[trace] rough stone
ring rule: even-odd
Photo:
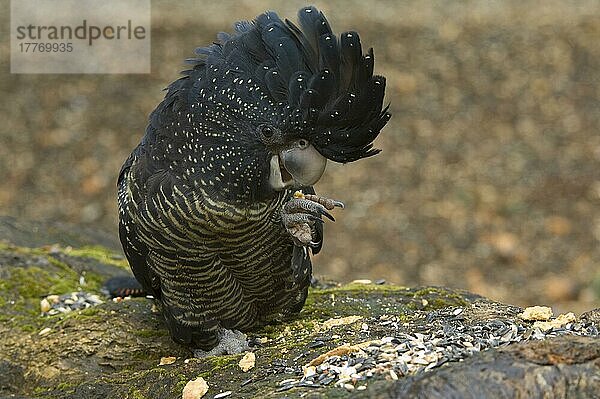
[[[508,398],[521,398],[551,397],[555,398],[574,397],[597,398],[600,391],[600,339],[584,337],[558,337],[552,340],[527,342],[499,350],[483,352],[455,365],[417,376],[401,379],[387,393],[378,397],[401,398],[488,399],[503,397]]]
[[[4,242],[0,249],[0,395],[9,397],[64,398],[139,398],[156,399],[182,397],[187,382],[202,377],[209,386],[207,398],[231,391],[230,397],[243,398],[255,397],[257,391],[265,398],[280,398],[298,395],[314,397],[403,397],[407,392],[416,397],[428,397],[436,389],[461,397],[487,397],[493,397],[498,392],[516,395],[526,389],[541,390],[583,397],[600,390],[592,376],[598,375],[600,339],[576,335],[598,335],[597,311],[592,311],[562,327],[545,332],[533,329],[533,322],[520,319],[523,309],[495,302],[468,292],[439,287],[406,288],[391,285],[319,283],[312,288],[305,307],[299,315],[248,333],[249,344],[259,362],[245,373],[238,365],[244,354],[211,356],[196,359],[192,352],[172,342],[159,314],[154,311],[151,300],[140,298],[118,301],[99,301],[93,306],[54,315],[42,314],[39,300],[81,291],[99,295],[104,278],[128,272],[126,262],[111,250],[98,246],[76,247],[36,241],[34,247],[20,246]],[[328,329],[317,328],[329,320],[352,320],[361,322],[332,324]],[[161,365],[161,358],[176,357],[175,363]],[[480,383],[474,389],[467,386],[476,376]],[[305,367],[320,356],[323,360],[309,369]],[[472,333],[486,338],[479,343]],[[20,243],[35,242],[20,238]]]

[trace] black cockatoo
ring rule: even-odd
[[[158,301],[174,341],[191,347],[207,350],[217,345],[221,329],[245,331],[282,316],[299,312],[305,302],[312,273],[310,254],[320,251],[322,244],[322,216],[332,218],[328,211],[342,203],[315,195],[312,187],[322,176],[327,160],[344,163],[375,155],[378,151],[372,143],[391,116],[384,105],[385,77],[373,75],[374,59],[372,49],[363,54],[357,32],[347,32],[336,38],[323,14],[311,6],[299,10],[299,27],[288,20],[283,21],[273,12],[266,12],[251,22],[244,21],[234,24],[234,34],[220,33],[217,43],[196,50],[197,57],[187,61],[192,67],[169,86],[165,98],[152,113],[144,137],[123,165],[118,180],[119,232],[123,248],[136,278],[144,289]]]

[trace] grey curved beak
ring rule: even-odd
[[[286,149],[280,152],[280,157],[285,168],[293,178],[299,185],[308,186],[315,184],[321,177],[325,171],[327,159],[320,154],[311,144],[304,148],[294,148]]]
[[[303,148],[294,145],[279,152],[279,154],[272,157],[270,163],[270,173],[269,180],[272,187],[277,190],[280,190],[293,185],[300,186],[309,186],[315,184],[322,176],[326,167],[327,159],[320,154],[311,144]]]

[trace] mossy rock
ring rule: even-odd
[[[408,288],[390,285],[362,284],[324,284],[311,290],[306,305],[299,315],[291,319],[279,321],[249,334],[251,340],[262,343],[253,349],[256,356],[256,367],[245,373],[237,365],[243,354],[195,358],[190,351],[172,342],[164,325],[151,300],[138,298],[116,302],[109,300],[95,307],[54,316],[41,316],[40,299],[47,294],[61,294],[82,290],[99,293],[102,281],[111,276],[127,273],[127,266],[122,257],[103,247],[89,246],[74,248],[55,245],[32,248],[9,244],[5,242],[0,247],[0,336],[0,396],[7,395],[42,398],[179,398],[187,382],[201,376],[209,383],[208,398],[222,391],[233,391],[235,398],[254,397],[280,398],[303,394],[309,397],[346,397],[349,393],[341,387],[330,386],[282,392],[278,391],[278,383],[287,378],[298,378],[299,367],[330,349],[346,344],[351,345],[403,332],[412,333],[426,327],[428,314],[450,307],[464,309],[464,317],[476,320],[488,317],[516,318],[521,309],[496,303],[466,292],[439,287]],[[392,397],[403,388],[381,377],[373,377],[366,391],[352,393],[356,397]],[[324,322],[332,318],[342,318],[356,315],[353,322],[324,329]],[[392,315],[400,322],[394,326],[377,323],[378,319]],[[311,343],[324,335],[328,337],[323,347],[312,347]],[[174,364],[159,365],[162,357],[176,357]]]
[[[259,389],[276,397],[275,386],[270,378],[273,364],[291,364],[289,360],[301,356],[304,361],[322,353],[322,348],[306,351],[307,345],[321,333],[316,327],[327,319],[348,316],[375,317],[387,314],[401,315],[407,322],[416,310],[421,311],[440,306],[463,306],[475,296],[441,288],[413,289],[388,285],[356,284],[312,289],[305,307],[297,317],[268,326],[249,335],[267,339],[265,346],[256,350],[257,366],[251,373],[244,373],[236,366],[242,355],[235,355],[195,359],[188,350],[172,342],[159,314],[154,311],[151,300],[139,298],[118,302],[108,301],[95,307],[56,316],[41,316],[39,305],[42,296],[82,290],[99,292],[102,281],[110,276],[125,273],[123,260],[104,249],[96,247],[75,249],[56,246],[32,248],[4,244],[0,248],[0,294],[2,298],[0,309],[3,319],[1,350],[4,368],[11,371],[5,374],[3,384],[11,393],[51,398],[73,397],[168,398],[179,396],[186,382],[201,375],[210,382],[219,381],[219,389],[236,391],[239,396],[251,396]],[[360,333],[360,323],[335,328],[328,332],[340,337],[327,342],[330,347],[357,343],[368,337]],[[178,359],[173,365],[158,366],[161,357],[174,356]],[[257,380],[245,388],[239,385],[250,378]],[[80,277],[84,272],[86,285],[82,287]],[[45,329],[50,331],[40,337],[39,332]],[[277,376],[278,380],[286,378],[285,373]]]

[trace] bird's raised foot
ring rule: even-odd
[[[300,191],[296,191],[293,198],[284,205],[281,212],[282,219],[284,226],[293,238],[296,244],[300,246],[306,246],[317,245],[320,243],[314,241],[314,227],[316,223],[323,223],[322,215],[334,222],[334,218],[328,211],[336,207],[345,208],[342,202],[317,195],[311,194],[304,194]]]

